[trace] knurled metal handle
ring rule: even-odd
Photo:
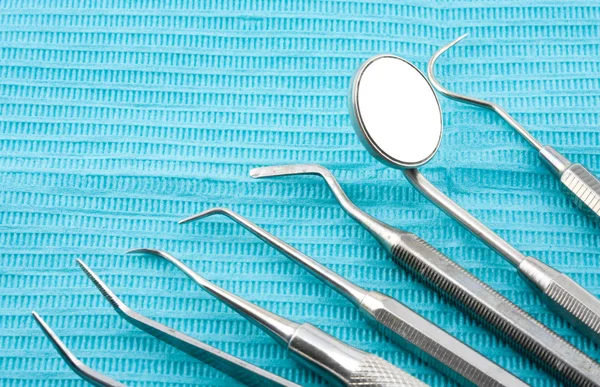
[[[348,386],[365,387],[427,387],[427,384],[401,370],[390,363],[374,355],[368,355],[363,358],[360,365],[351,376],[349,381]]]
[[[579,207],[590,214],[596,221],[600,221],[600,181],[583,166],[580,164],[573,164],[564,156],[559,152],[550,146],[544,146],[539,152],[538,156],[556,177],[560,179],[563,188]]]
[[[303,323],[295,332],[287,348],[291,356],[300,362],[310,367],[331,382],[338,385],[374,387],[395,386],[414,386],[423,387],[427,385],[399,368],[380,358],[350,345],[309,324]]]
[[[478,352],[396,300],[379,292],[372,291],[365,296],[361,303],[363,312],[366,316],[380,331],[407,350],[424,360],[432,367],[464,386],[507,387],[527,387],[528,385],[509,372],[493,362]]]
[[[551,309],[584,333],[591,339],[600,344],[600,300],[572,279],[532,257],[527,257],[519,266],[519,274],[535,289],[540,292],[541,296]]]
[[[407,233],[402,235],[398,242],[392,246],[392,255],[399,264],[436,290],[449,301],[502,337],[510,344],[566,384],[577,386],[600,386],[600,365],[508,300],[414,234]]]
[[[583,166],[580,164],[573,164],[562,173],[560,180],[564,187],[571,195],[580,208],[587,211],[591,211],[596,216],[600,217],[600,181]]]

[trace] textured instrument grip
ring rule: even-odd
[[[543,299],[553,311],[569,322],[591,339],[600,344],[600,300],[570,278],[538,260],[528,256],[519,266],[519,274],[525,278],[533,287],[541,293]]]
[[[518,307],[442,254],[415,235],[407,233],[391,248],[394,259],[402,266],[436,290],[449,301],[502,337],[515,348],[527,356],[566,384],[578,386],[600,386],[600,367],[597,363]]]
[[[424,360],[432,367],[456,381],[463,386],[512,387],[527,387],[525,383],[475,350],[424,318],[396,300],[381,293],[372,291],[367,294],[362,301],[363,311],[370,321],[376,320],[375,326],[383,333],[407,350]]]
[[[565,318],[580,329],[588,332],[588,336],[600,344],[600,301],[571,279],[563,274],[559,278],[554,280],[544,294],[563,310],[567,311],[570,316]]]
[[[427,387],[428,385],[416,378],[408,374],[384,360],[374,355],[368,355],[363,358],[360,365],[351,376],[348,386],[373,387]]]
[[[581,208],[587,211],[591,211],[596,216],[600,217],[600,181],[585,168],[580,164],[573,164],[566,169],[562,174],[560,178],[561,182],[571,195],[578,205]]]

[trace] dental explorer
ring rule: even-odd
[[[423,387],[427,385],[388,362],[376,356],[350,346],[308,323],[299,324],[265,310],[227,291],[202,277],[182,262],[173,256],[163,251],[152,249],[134,249],[129,253],[148,253],[159,257],[171,263],[193,281],[209,293],[229,306],[249,321],[269,334],[275,341],[286,349],[294,359],[318,373],[332,383],[348,386],[379,387]]]
[[[470,231],[514,266],[530,286],[542,295],[542,299],[552,310],[593,340],[600,344],[600,300],[583,288],[575,281],[538,260],[524,255],[454,202],[435,187],[416,169],[407,169],[404,163],[387,160],[385,164],[402,170],[408,180],[417,190]],[[356,74],[351,93],[350,112],[353,117],[354,129],[360,137],[370,136],[374,141],[362,143],[372,154],[380,152],[381,146],[390,146],[390,143],[378,144],[379,139],[369,134],[374,133],[383,138],[380,132],[389,131],[393,128],[403,126],[403,132],[411,132],[411,123],[398,116],[398,110],[403,111],[403,107],[396,107],[394,111],[387,114],[390,120],[396,118],[395,122],[386,122],[384,126],[379,122],[369,119],[375,112],[383,114],[382,110],[389,107],[373,108],[364,102],[365,98],[378,99],[373,90],[385,88],[387,84],[375,79],[369,74],[375,71],[381,76],[382,68],[369,64],[382,59],[374,58],[361,67]],[[425,140],[420,135],[421,127],[413,126],[415,146],[420,146]],[[397,160],[411,156],[402,154],[402,148],[396,147],[394,155]],[[426,81],[422,74],[416,68],[412,77],[419,77]],[[437,149],[433,141],[429,141],[429,148],[434,154]],[[393,75],[400,78],[411,77],[409,73]],[[439,110],[439,104],[426,107],[431,110]],[[425,91],[433,93],[431,87],[422,87]],[[382,160],[385,155],[381,153],[378,159]],[[410,144],[403,144],[404,148]]]
[[[252,177],[257,178],[302,174],[317,175],[324,179],[337,201],[345,211],[371,234],[392,257],[394,261],[438,292],[447,300],[481,323],[565,384],[573,386],[600,386],[600,365],[517,306],[414,234],[390,226],[372,217],[352,203],[330,171],[320,165],[299,165],[275,166],[252,169],[250,173]]]
[[[367,321],[402,347],[423,360],[438,371],[465,386],[508,387],[523,387],[528,385],[515,376],[431,322],[424,318],[393,298],[376,291],[369,291],[360,287],[332,271],[234,211],[224,208],[213,208],[187,218],[179,222],[181,224],[218,214],[224,215],[237,223],[302,267],[357,306]]]
[[[97,387],[127,387],[127,386],[88,367],[75,356],[53,331],[45,321],[35,311],[31,314],[45,335],[55,348],[58,353],[71,369],[84,380]]]
[[[532,146],[538,151],[538,156],[544,164],[560,182],[563,188],[578,206],[593,217],[596,221],[600,220],[600,181],[581,164],[570,162],[566,157],[550,146],[545,146],[532,136],[525,128],[500,106],[492,102],[459,94],[448,89],[441,85],[435,76],[434,68],[436,60],[448,50],[465,38],[469,34],[465,34],[439,49],[430,59],[428,65],[428,74],[432,85],[438,92],[451,99],[468,104],[488,109],[496,113],[510,126],[514,129]]]
[[[174,329],[161,324],[130,309],[82,260],[78,259],[77,263],[83,271],[120,316],[139,329],[172,346],[226,374],[246,385],[256,387],[301,387],[299,385],[251,364],[237,357],[230,355]]]

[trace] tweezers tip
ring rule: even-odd
[[[97,278],[96,274],[95,274],[89,266],[81,259],[76,259],[76,262],[78,265],[86,275],[87,276],[95,283],[95,278]]]

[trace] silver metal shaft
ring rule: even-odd
[[[502,256],[516,268],[521,277],[525,279],[528,284],[542,296],[542,300],[547,304],[549,308],[566,320],[591,339],[600,344],[600,300],[570,278],[538,260],[524,255],[465,210],[438,189],[430,182],[416,169],[402,171],[404,175],[417,190],[441,209],[478,237],[490,247]]]
[[[545,146],[536,139],[513,117],[500,106],[492,102],[456,93],[444,87],[436,78],[434,69],[437,59],[448,50],[465,38],[468,34],[465,34],[439,49],[430,59],[428,63],[428,75],[431,83],[436,90],[450,99],[488,109],[495,112],[523,137],[530,144],[538,151],[538,156],[546,166],[561,183],[561,188],[572,198],[576,205],[592,216],[595,221],[600,221],[600,181],[581,164],[573,164],[564,156],[550,146]]]
[[[166,252],[152,249],[135,249],[131,253],[148,253],[163,258],[175,266],[204,289],[231,307],[251,322],[267,332],[290,353],[294,359],[314,370],[333,383],[349,386],[374,387],[423,387],[427,385],[419,380],[377,356],[365,352],[348,345],[319,329],[309,324],[299,324],[291,321],[267,311],[221,288],[200,276],[182,262]]]
[[[102,387],[125,387],[127,386],[88,367],[79,360],[67,347],[52,330],[49,326],[36,312],[32,312],[32,315],[39,326],[63,359],[72,370],[83,379],[95,386]]]
[[[392,256],[396,262],[457,306],[491,330],[567,385],[580,386],[600,386],[600,365],[518,307],[421,239],[415,235],[382,223],[361,210],[350,201],[331,172],[322,166],[307,164],[258,168],[251,171],[251,176],[257,178],[276,176],[304,174],[318,175],[325,180],[338,202],[346,212],[368,230]]]
[[[465,34],[439,49],[429,60],[427,69],[430,82],[437,91],[449,98],[457,101],[484,108],[494,111],[499,115],[514,129],[534,147],[538,151],[542,149],[543,145],[536,139],[506,111],[501,107],[495,103],[480,99],[456,93],[446,88],[438,82],[435,76],[435,63],[438,58],[448,50],[468,36],[468,34]]]
[[[301,386],[236,357],[228,354],[178,331],[159,323],[136,312],[129,308],[84,262],[78,259],[77,262],[84,272],[118,314],[133,325],[147,333],[230,376],[248,386],[261,387],[301,387]]]
[[[369,291],[358,286],[332,271],[234,211],[224,208],[213,208],[180,221],[184,223],[204,218],[212,215],[221,214],[233,220],[296,263],[306,269],[323,282],[344,296],[357,306],[367,321],[402,347],[420,358],[439,371],[464,386],[507,387],[523,387],[528,385],[462,342],[391,297],[375,291]]]
[[[201,219],[216,214],[221,214],[226,216],[238,223],[251,232],[263,241],[272,246],[291,259],[307,269],[325,283],[338,292],[343,295],[355,305],[359,306],[364,297],[368,294],[368,291],[356,285],[323,266],[294,248],[255,224],[246,218],[232,211],[225,208],[213,208],[182,220],[178,223],[182,224]]]

